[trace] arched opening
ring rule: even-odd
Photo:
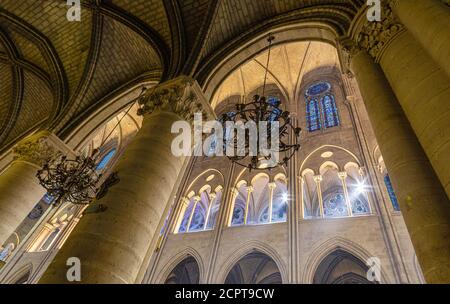
[[[199,284],[199,269],[197,261],[191,255],[178,264],[170,273],[165,281],[165,284]]]
[[[280,271],[274,260],[265,254],[256,251],[246,255],[235,264],[226,277],[225,284],[281,284],[282,280]]]
[[[316,270],[313,281],[314,284],[374,284],[374,282],[369,281],[367,278],[367,272],[369,269],[362,261],[353,255],[345,251],[338,249],[325,257],[319,265]]]

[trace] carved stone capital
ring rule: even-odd
[[[338,175],[340,179],[344,179],[345,180],[347,176],[347,172],[343,171],[342,172],[338,172]]]
[[[210,201],[213,201],[217,196],[218,195],[214,192],[210,192],[212,193],[209,193],[209,197]]]
[[[320,183],[323,179],[321,175],[315,175],[314,177],[313,175],[313,179],[316,183]]]
[[[393,12],[388,2],[384,2],[382,10],[383,14],[381,22],[374,22],[366,21],[363,25],[357,37],[357,42],[360,47],[367,50],[370,55],[378,62],[389,44],[398,35],[405,31],[405,27],[402,25]],[[396,1],[391,1],[392,5],[396,3]]]
[[[182,205],[182,206],[184,205],[187,209],[187,205],[188,206],[190,202],[189,198],[185,197],[182,197],[180,201],[180,202]]]
[[[184,120],[192,122],[194,118],[194,113],[202,113],[204,119],[214,119],[214,112],[204,97],[200,87],[191,77],[181,76],[177,78],[159,85],[153,88],[148,89],[139,100],[140,108],[138,111],[138,115],[150,115],[159,111],[167,111],[172,112],[178,115]]]
[[[234,187],[230,189],[230,191],[234,198],[236,198],[239,194],[239,189],[238,189],[235,187]]]
[[[52,137],[53,135],[49,132],[40,132],[26,138],[17,144],[13,149],[14,157],[14,161],[23,161],[31,163],[36,165],[40,167],[47,161],[57,156],[61,153],[57,147],[55,147]]]
[[[352,58],[358,53],[362,50],[360,46],[350,38],[348,37],[342,37],[338,42],[338,50],[340,54],[342,66],[343,68],[344,74],[346,74],[348,78],[353,78],[353,75],[351,69],[350,70],[351,62]]]

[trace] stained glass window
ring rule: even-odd
[[[204,226],[204,222],[205,220],[202,210],[201,211],[201,206],[197,205],[196,209],[193,216],[189,230],[190,231],[195,231],[202,230]]]
[[[245,212],[243,208],[240,206],[235,206],[235,208],[233,214],[232,221],[232,225],[240,225],[244,224],[244,216]]]
[[[395,211],[400,211],[400,208],[393,188],[392,185],[390,178],[388,174],[387,173],[384,177],[385,186],[386,186],[391,202]]]
[[[286,221],[287,213],[287,205],[284,201],[284,203],[276,204],[275,203],[273,207],[272,218],[272,222],[282,222]]]
[[[321,98],[322,107],[322,111],[324,120],[324,126],[325,128],[329,128],[334,127],[339,125],[339,121],[337,109],[336,104],[334,99],[334,95],[328,94]]]
[[[355,215],[367,214],[370,212],[369,207],[366,200],[365,199],[355,198],[354,198],[351,203],[352,203],[352,213]]]
[[[270,207],[266,207],[261,214],[259,218],[259,223],[267,223],[269,220],[269,215],[268,208]]]
[[[312,98],[314,99],[310,99],[307,103],[307,118],[308,130],[311,132],[322,129],[321,128],[320,117],[319,109],[318,100],[317,98]]]
[[[339,217],[348,216],[348,212],[347,205],[345,201],[345,198],[343,193],[336,193],[329,196],[323,201],[324,209],[324,216],[327,217]]]
[[[44,198],[42,198],[45,203],[50,204],[54,201],[55,198],[50,195],[47,193],[42,197]]]
[[[215,135],[211,135],[213,136],[211,141],[210,144],[207,156],[210,157],[214,156],[216,152],[217,142],[217,137]]]
[[[326,82],[320,82],[308,88],[305,94],[306,104],[307,127],[310,133],[321,129],[322,128],[331,128],[339,125],[339,117],[334,95],[330,92],[331,88],[330,84]]]
[[[96,170],[103,170],[107,165],[115,154],[116,153],[116,149],[112,149],[104,156],[98,164],[96,168]]]
[[[314,96],[322,94],[327,92],[331,89],[331,85],[329,83],[325,82],[321,82],[316,84],[315,84],[308,88],[308,89],[306,93],[307,96]]]

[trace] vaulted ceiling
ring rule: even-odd
[[[66,17],[68,9],[67,0],[0,0],[0,152],[5,151],[21,138],[36,129],[43,128],[51,130],[63,138],[88,115],[118,93],[146,81],[163,81],[179,74],[197,75],[201,70],[203,74],[209,73],[215,62],[247,41],[254,35],[273,27],[305,21],[322,23],[333,29],[337,36],[345,33],[364,0],[137,0],[82,0],[81,22],[69,22]]]
[[[295,97],[299,95],[299,90],[303,76],[317,68],[326,67],[339,69],[338,55],[336,49],[327,43],[314,41],[294,42],[275,47],[271,51],[270,61],[268,66],[267,85],[274,84],[287,99],[295,100]],[[255,90],[263,86],[265,77],[265,68],[269,51],[265,51],[240,66],[227,77],[217,89],[211,100],[211,105],[214,109],[223,101],[228,99],[233,96],[244,96],[248,98],[251,93]]]

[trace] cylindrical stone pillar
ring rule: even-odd
[[[80,221],[41,279],[39,283],[134,283],[145,257],[154,234],[158,233],[157,227],[170,200],[171,192],[183,167],[185,156],[175,156],[171,149],[173,139],[179,135],[171,133],[172,123],[182,120],[191,120],[194,112],[202,111],[202,107],[207,106],[203,98],[200,103],[198,96],[200,89],[196,83],[184,77],[181,77],[156,87],[149,95],[145,95],[141,112],[145,114],[142,128],[130,144],[114,170],[119,178],[119,182],[108,189],[106,195],[92,204],[104,204],[108,208],[102,212],[85,214]],[[66,261],[71,257],[79,258],[81,265],[81,282],[67,282],[66,275],[68,268]]]
[[[431,58],[409,32],[405,31],[392,40],[380,59],[380,64],[390,84],[414,131],[449,197],[450,197],[450,104],[450,78]]]
[[[450,283],[450,203],[425,154],[406,118],[380,66],[373,61],[366,51],[360,51],[352,57],[351,66],[356,78],[375,134],[399,202],[405,222],[425,277],[428,283]]]
[[[449,33],[450,25],[450,7],[446,6],[441,0],[392,0],[391,5],[395,13],[401,21],[414,37],[435,61],[439,64],[450,78],[450,37]]]
[[[56,153],[47,140],[51,133],[45,132],[40,132],[20,142],[14,149],[15,158],[11,165],[0,175],[0,244],[3,244],[25,218],[33,208],[45,194],[45,189],[40,185],[36,174],[45,160],[50,158]]]

